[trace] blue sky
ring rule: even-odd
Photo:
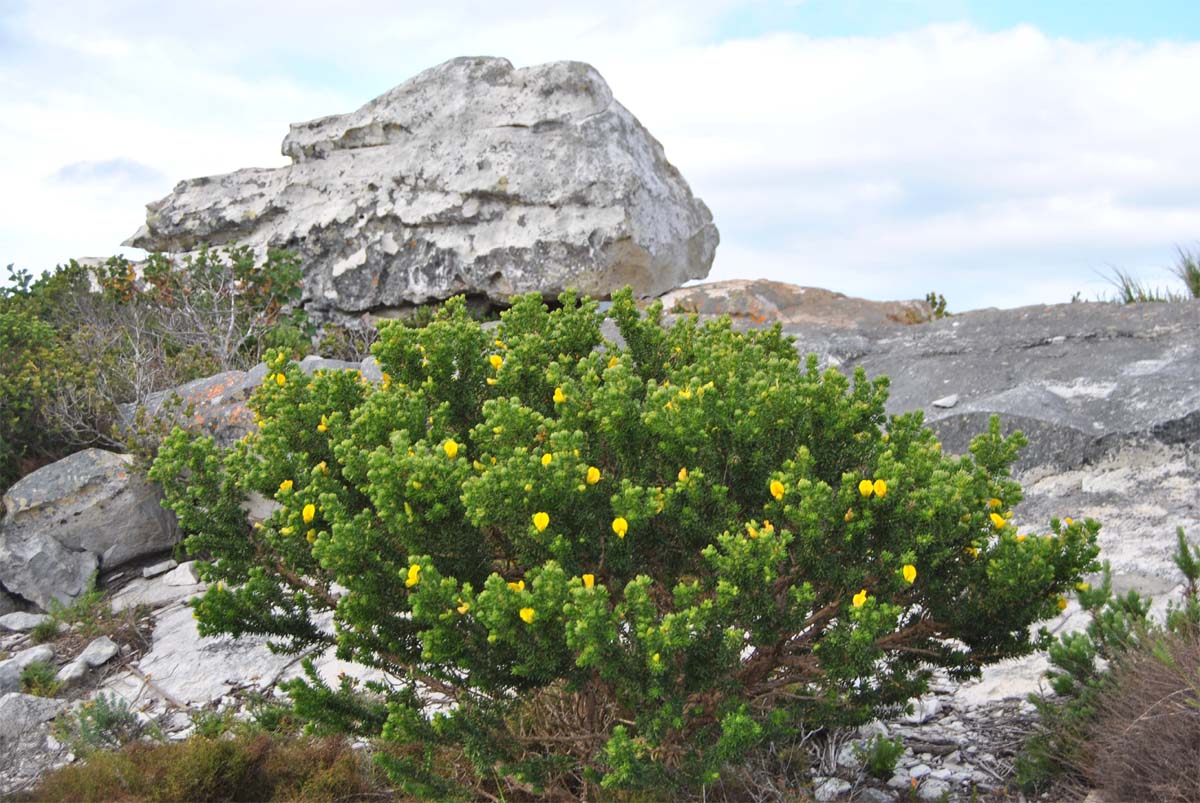
[[[952,309],[1067,302],[1076,292],[1089,299],[1110,291],[1102,275],[1118,267],[1154,286],[1178,287],[1169,271],[1178,247],[1200,249],[1200,108],[1193,101],[1200,64],[1200,2],[972,2],[968,0],[690,0],[498,3],[468,0],[415,4],[381,0],[343,0],[335,9],[318,0],[209,0],[204,4],[131,1],[0,2],[0,261],[37,271],[72,257],[113,254],[144,219],[144,207],[184,178],[287,163],[278,150],[289,123],[352,110],[427,67],[459,55],[500,55],[520,66],[567,58],[593,63],[712,210],[723,239],[709,279],[763,277],[878,299],[923,297],[931,289],[945,294]]]

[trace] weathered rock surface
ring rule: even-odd
[[[0,763],[0,794],[6,795],[31,785],[41,773],[66,762],[66,750],[50,734],[50,723],[66,706],[65,701],[9,692],[0,697],[0,756],[5,757]]]
[[[0,580],[6,588],[45,609],[53,598],[66,603],[86,589],[89,578],[98,569],[110,569],[135,558],[169,549],[179,536],[173,515],[160,506],[161,491],[132,466],[132,457],[90,448],[31,473],[10,488],[2,500],[8,513],[0,528]]]
[[[419,304],[465,293],[505,303],[512,294],[533,291],[553,296],[570,287],[600,297],[629,283],[640,296],[657,295],[708,273],[719,238],[710,213],[666,158],[662,147],[618,101],[595,69],[579,62],[557,62],[515,70],[506,59],[457,58],[422,73],[352,112],[293,125],[282,146],[292,165],[276,169],[249,169],[181,182],[170,196],[149,205],[146,224],[125,244],[156,251],[187,252],[203,243],[218,245],[233,242],[296,250],[306,268],[305,300],[312,313],[354,314]]]

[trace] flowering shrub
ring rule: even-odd
[[[664,328],[658,303],[642,316],[625,290],[611,308],[625,345],[604,341],[596,304],[567,294],[553,313],[535,295],[518,298],[491,332],[471,320],[462,299],[453,300],[423,329],[387,326],[374,348],[384,380],[373,386],[355,372],[303,373],[281,355],[269,355],[270,372],[252,401],[261,427],[222,456],[209,442],[175,432],[152,469],[214,584],[195,605],[201,633],[266,634],[285,650],[335,644],[340,657],[382,670],[395,680],[362,696],[349,678],[334,690],[311,675],[290,687],[299,712],[319,726],[422,746],[390,760],[390,771],[413,793],[441,796],[470,780],[439,757],[456,750],[494,790],[576,797],[595,788],[657,790],[706,783],[750,749],[799,727],[858,723],[900,706],[925,688],[931,666],[969,677],[985,664],[1028,652],[1045,639],[1030,637],[1030,625],[1053,614],[1096,557],[1095,522],[1055,525],[1047,537],[1019,536],[1007,512],[1022,496],[1008,470],[1024,438],[1002,436],[996,419],[965,457],[947,457],[919,414],[885,418],[886,382],[800,364],[792,343],[779,329],[736,333],[727,320],[700,325],[691,317]],[[249,528],[239,503],[251,491],[275,498],[280,508],[260,526]],[[332,610],[333,629],[317,622]]]

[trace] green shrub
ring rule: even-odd
[[[221,252],[205,249],[180,261],[151,254],[139,277],[130,262],[117,256],[98,266],[85,266],[73,261],[39,278],[9,266],[9,286],[0,289],[0,402],[0,492],[30,470],[84,447],[127,448],[152,456],[165,432],[144,416],[129,423],[119,412],[121,405],[141,406],[154,393],[224,370],[249,368],[259,361],[266,348],[279,348],[298,356],[308,352],[313,328],[299,308],[301,271],[296,259],[286,252],[271,252],[260,265],[247,248],[231,248]]]
[[[863,746],[855,746],[855,755],[862,763],[864,770],[873,777],[882,780],[889,780],[894,773],[897,762],[905,750],[902,738],[898,736],[893,739],[889,739],[881,734],[876,734]]]
[[[144,730],[136,714],[130,707],[127,701],[115,694],[101,694],[86,702],[74,713],[56,722],[56,736],[71,746],[76,753],[85,754],[100,750],[110,750],[119,748],[141,736]]]
[[[40,644],[55,640],[62,634],[61,624],[54,618],[47,618],[34,626],[30,632],[30,637],[35,644]]]
[[[819,372],[813,356],[803,366],[781,330],[735,333],[727,319],[699,326],[692,316],[663,329],[660,304],[641,317],[628,290],[614,296],[612,311],[626,347],[602,341],[596,304],[565,294],[552,314],[536,295],[519,297],[490,334],[469,318],[463,299],[451,300],[423,330],[385,325],[373,350],[386,376],[376,387],[352,371],[305,374],[279,354],[251,403],[261,427],[222,456],[210,441],[175,432],[150,472],[160,482],[212,586],[195,605],[201,633],[265,634],[284,650],[336,645],[340,656],[394,675],[397,684],[327,687],[312,673],[288,686],[299,713],[321,728],[382,737],[412,749],[384,761],[411,794],[475,796],[468,784],[493,785],[490,794],[595,796],[597,788],[665,793],[714,782],[723,767],[770,740],[787,741],[799,727],[854,725],[898,708],[926,688],[931,666],[945,667],[956,678],[972,677],[985,664],[1029,652],[1050,637],[1031,637],[1030,625],[1053,615],[1096,557],[1096,522],[1055,525],[1046,537],[1021,536],[1004,513],[1022,497],[1008,470],[1024,438],[1001,435],[997,419],[963,457],[947,457],[919,414],[885,417],[886,380]],[[252,530],[239,504],[252,490],[279,500],[281,509]],[[442,757],[459,750],[476,769],[474,782]],[[336,632],[318,627],[316,615],[332,610]]]
[[[34,661],[25,666],[20,675],[19,680],[22,692],[26,694],[44,697],[52,697],[56,695],[63,685],[57,678],[57,670],[53,663],[46,661]]]
[[[1200,688],[1194,684],[1200,665],[1200,556],[1178,528],[1175,561],[1187,581],[1181,604],[1172,603],[1162,625],[1149,620],[1150,602],[1133,591],[1119,597],[1112,595],[1109,567],[1105,564],[1100,588],[1079,587],[1079,600],[1092,619],[1085,631],[1063,635],[1048,647],[1051,667],[1047,674],[1054,694],[1030,698],[1039,711],[1039,725],[1015,763],[1015,778],[1024,791],[1035,792],[1054,784],[1091,788],[1100,784],[1125,789],[1117,799],[1177,799],[1145,786],[1131,798],[1125,794],[1131,789],[1115,782],[1122,761],[1140,761],[1150,758],[1191,771],[1195,743],[1181,737],[1185,731],[1200,732],[1195,723],[1172,726],[1182,739],[1159,739],[1163,728],[1138,729],[1136,719],[1156,710],[1155,717],[1166,722],[1165,698],[1147,690],[1170,687],[1171,700],[1178,700],[1192,716],[1200,705]],[[1121,756],[1112,756],[1114,722],[1123,722],[1117,735]],[[1200,776],[1190,781],[1193,792],[1200,791]]]

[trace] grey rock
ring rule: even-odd
[[[19,651],[13,657],[0,662],[0,693],[17,692],[20,688],[20,677],[23,670],[31,664],[39,662],[48,662],[54,659],[54,652],[48,645],[39,645]]]
[[[937,399],[931,402],[932,406],[939,408],[947,409],[955,407],[958,404],[959,398],[958,394],[953,394]]]
[[[28,632],[50,618],[48,615],[22,612],[15,612],[0,616],[0,629],[16,632]]]
[[[152,677],[153,683],[165,693],[184,703],[205,705],[226,695],[236,686],[248,686],[261,690],[269,689],[288,667],[299,662],[300,656],[271,653],[263,640],[251,638],[236,639],[225,636],[210,638],[200,638],[191,608],[180,607],[166,610],[157,619],[153,633],[151,649],[136,664],[141,672]]]
[[[861,787],[854,799],[860,803],[893,803],[896,799],[896,795],[887,791],[873,787]]]
[[[76,659],[63,666],[56,675],[56,679],[67,687],[71,687],[82,681],[88,674],[90,667],[84,660]]]
[[[912,778],[906,771],[898,771],[888,780],[886,785],[890,788],[898,790],[907,790],[912,788]]]
[[[0,695],[0,755],[4,755],[4,761],[0,762],[0,795],[9,795],[23,788],[43,773],[67,762],[66,748],[50,741],[50,723],[66,706],[66,701],[16,693]]]
[[[913,767],[909,771],[909,776],[918,780],[930,775],[932,770],[926,763],[920,763]]]
[[[197,585],[200,581],[194,561],[189,561],[179,565],[174,569],[166,573],[160,578],[163,585],[173,587],[184,587]]]
[[[847,794],[852,787],[850,783],[840,778],[833,777],[822,779],[814,778],[814,799],[823,803],[837,800]]]
[[[900,721],[906,724],[922,724],[934,718],[942,710],[942,703],[936,695],[927,695],[920,698],[910,700],[909,703],[912,707],[912,712],[902,716]]]
[[[188,252],[202,243],[239,241],[259,249],[283,246],[297,251],[305,268],[305,303],[317,317],[407,307],[466,293],[505,304],[513,293],[536,291],[552,297],[568,287],[599,297],[630,283],[638,295],[654,296],[707,274],[719,239],[708,208],[694,196],[659,144],[614,97],[595,69],[579,62],[556,62],[517,70],[503,58],[458,58],[423,72],[352,112],[293,125],[282,146],[292,165],[274,169],[251,169],[181,182],[170,196],[149,205],[146,223],[126,244],[157,251]]]
[[[163,561],[143,568],[142,573],[142,578],[150,578],[167,573],[178,566],[177,561],[173,560]]]
[[[160,608],[181,602],[199,594],[206,588],[202,585],[180,586],[168,584],[160,578],[145,579],[138,578],[125,586],[110,598],[112,610],[118,613],[140,606],[152,608]]]
[[[9,489],[2,500],[8,513],[0,530],[0,580],[6,588],[46,609],[53,598],[66,603],[86,589],[89,577],[99,568],[109,569],[133,559],[170,548],[179,538],[173,515],[160,506],[161,491],[132,466],[132,457],[89,448],[28,474]]]
[[[928,779],[917,788],[917,796],[922,800],[938,801],[944,799],[950,791],[950,785],[945,781],[934,779]]]
[[[118,646],[109,636],[101,636],[91,641],[75,660],[84,662],[88,667],[95,668],[106,663],[118,654],[119,650]]]

